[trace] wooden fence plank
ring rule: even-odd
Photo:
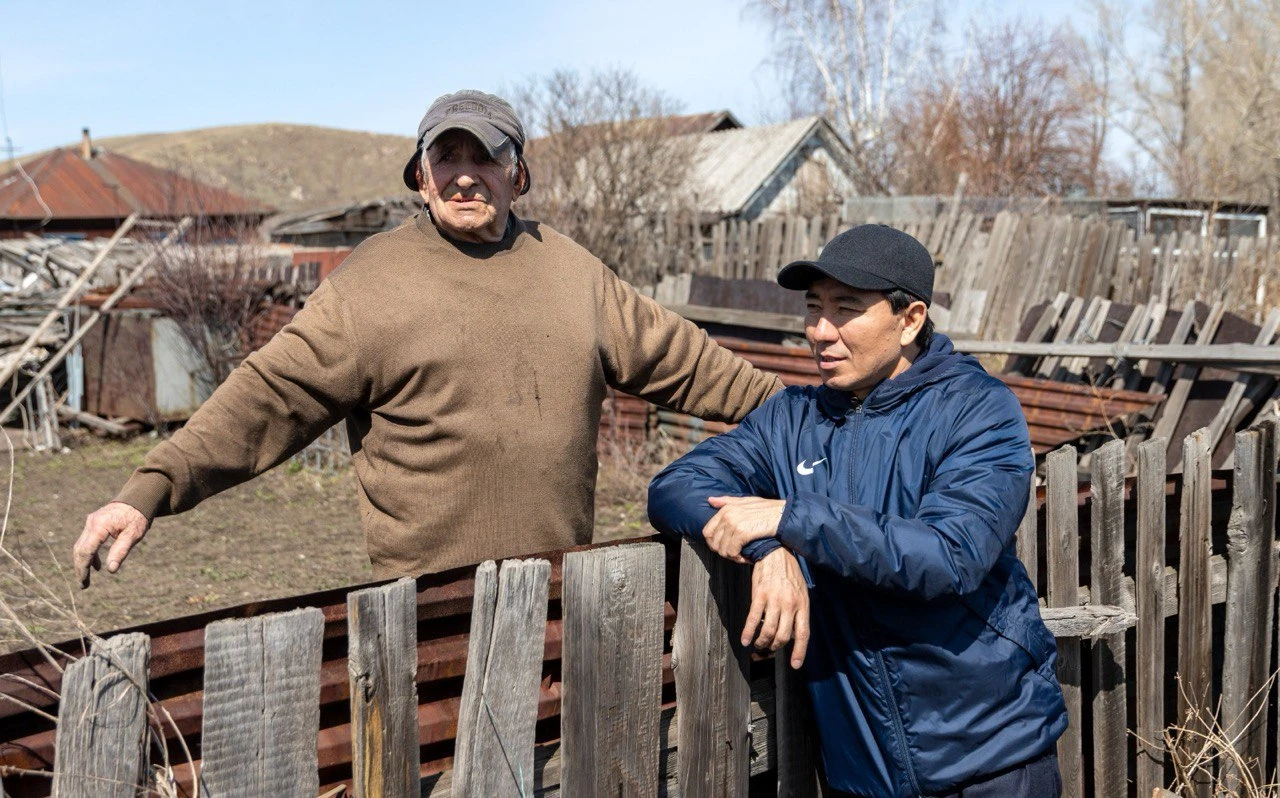
[[[700,544],[692,544],[686,539],[682,544],[677,618],[673,639],[673,660],[678,706],[698,709],[678,713],[679,775],[683,798],[734,798],[747,794],[749,772],[748,709],[749,698],[748,656],[738,639],[749,603],[749,569],[728,562]]]
[[[1038,571],[1039,555],[1037,519],[1037,493],[1034,477],[1030,482],[1030,494],[1027,507],[1016,535],[1016,547],[1018,556],[1025,568],[1034,589],[1038,590]]]
[[[349,646],[348,661],[351,724],[353,793],[358,798],[418,798],[420,787],[416,676],[417,672],[417,628],[416,581],[406,577],[391,584],[350,593],[347,598]]]
[[[1229,432],[1234,432],[1236,426],[1262,397],[1258,395],[1263,386],[1270,387],[1274,385],[1274,381],[1257,375],[1239,374],[1235,379],[1227,395],[1210,425],[1209,447],[1211,452],[1216,450],[1219,442]],[[1255,345],[1265,346],[1270,344],[1280,326],[1280,308],[1273,308],[1268,315],[1254,341]]]
[[[566,795],[655,796],[659,785],[659,727],[661,698],[665,564],[665,547],[657,542],[565,554],[562,602],[564,620],[561,723],[562,751],[562,790]]]
[[[1162,408],[1152,437],[1170,438],[1176,430],[1192,388],[1200,372],[1200,366],[1184,365],[1180,374],[1169,393],[1168,398]],[[1204,324],[1197,336],[1196,342],[1201,345],[1211,344],[1225,312],[1225,305],[1218,301],[1211,308]],[[1171,458],[1178,455],[1174,452],[1169,452]]]
[[[1096,604],[1109,604],[1132,610],[1134,601],[1126,588],[1123,574],[1124,550],[1124,499],[1125,443],[1117,439],[1107,443],[1092,453],[1091,464],[1091,554],[1090,601]],[[1127,697],[1125,632],[1120,632],[1095,640],[1091,645],[1094,791],[1096,795],[1122,795],[1129,779],[1127,768],[1128,739],[1126,715]]]
[[[1178,701],[1178,723],[1203,734],[1208,731],[1207,721],[1211,712],[1212,638],[1209,558],[1211,553],[1211,488],[1210,453],[1208,449],[1208,430],[1202,428],[1187,436],[1183,445],[1183,478],[1180,532],[1178,633],[1178,673],[1181,680]],[[1193,785],[1194,795],[1208,797],[1211,786],[1205,777]]]
[[[1236,748],[1250,768],[1253,784],[1266,784],[1264,768],[1268,721],[1267,700],[1271,690],[1265,686],[1270,673],[1271,631],[1273,622],[1275,510],[1275,468],[1274,431],[1270,424],[1236,434],[1233,506],[1228,529],[1228,576],[1224,642],[1221,724],[1229,737],[1237,739]],[[1221,778],[1228,790],[1239,790],[1241,775],[1224,762]]]
[[[1079,537],[1077,507],[1077,453],[1073,446],[1065,446],[1047,455],[1046,524],[1047,603],[1049,607],[1074,607],[1079,605]],[[1068,713],[1068,727],[1058,742],[1058,757],[1063,764],[1063,797],[1068,798],[1084,798],[1083,768],[1073,763],[1082,763],[1082,727],[1081,664],[1080,641],[1074,638],[1061,638],[1058,642],[1059,655],[1057,673],[1063,691]]]
[[[1142,443],[1137,449],[1137,547],[1135,571],[1137,621],[1136,642],[1136,779],[1138,795],[1146,796],[1165,784],[1163,734],[1165,727],[1164,705],[1165,663],[1165,610],[1164,606],[1166,522],[1165,479],[1167,441],[1157,438]]]
[[[202,747],[201,791],[211,795],[313,798],[319,787],[317,754],[323,626],[323,615],[320,609],[308,608],[284,613],[211,623],[205,630],[205,650]]]
[[[774,734],[777,765],[776,798],[818,798],[822,793],[818,765],[819,742],[806,680],[800,673],[791,668],[789,660],[791,648],[787,647],[774,655],[775,677],[775,714],[772,730]],[[759,731],[753,726],[753,739]]]
[[[145,634],[132,633],[94,642],[88,655],[68,666],[63,676],[57,728],[53,794],[62,798],[134,798],[147,779],[147,747],[146,743],[150,641]]]
[[[545,637],[550,566],[546,560],[505,560],[500,568],[489,560],[477,568],[467,663],[460,708],[454,765],[453,796],[483,796],[497,798],[532,795],[534,779],[534,745],[538,694]]]

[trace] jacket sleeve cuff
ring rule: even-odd
[[[168,478],[159,473],[135,472],[113,500],[132,506],[144,515],[149,521],[159,516],[169,514],[172,485]]]
[[[744,558],[754,563],[759,561],[769,554],[783,546],[782,542],[775,537],[768,537],[755,540],[747,544],[742,548],[741,553]]]

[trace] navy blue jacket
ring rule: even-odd
[[[1056,645],[1039,615],[1035,592],[1014,549],[1014,535],[1027,505],[1033,462],[1026,423],[1015,396],[971,357],[955,353],[948,338],[938,334],[908,371],[877,386],[860,405],[850,394],[821,387],[790,388],[766,402],[733,431],[708,440],[661,472],[649,487],[649,516],[658,530],[697,538],[714,511],[705,501],[711,495],[750,495],[787,500],[776,538],[753,542],[743,553],[754,560],[781,544],[800,557],[810,582],[812,638],[803,671],[810,686],[828,779],[833,787],[862,796],[915,796],[941,793],[974,778],[992,774],[1049,752],[1068,721],[1055,671]]]

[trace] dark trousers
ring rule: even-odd
[[[991,776],[980,777],[971,782],[937,798],[1061,798],[1062,784],[1056,753],[1052,752],[1032,761]],[[838,798],[850,794],[829,790],[828,795]]]

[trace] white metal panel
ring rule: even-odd
[[[152,355],[155,371],[155,405],[160,417],[166,420],[188,419],[211,393],[214,386],[211,371],[173,319],[157,317],[152,326]]]

